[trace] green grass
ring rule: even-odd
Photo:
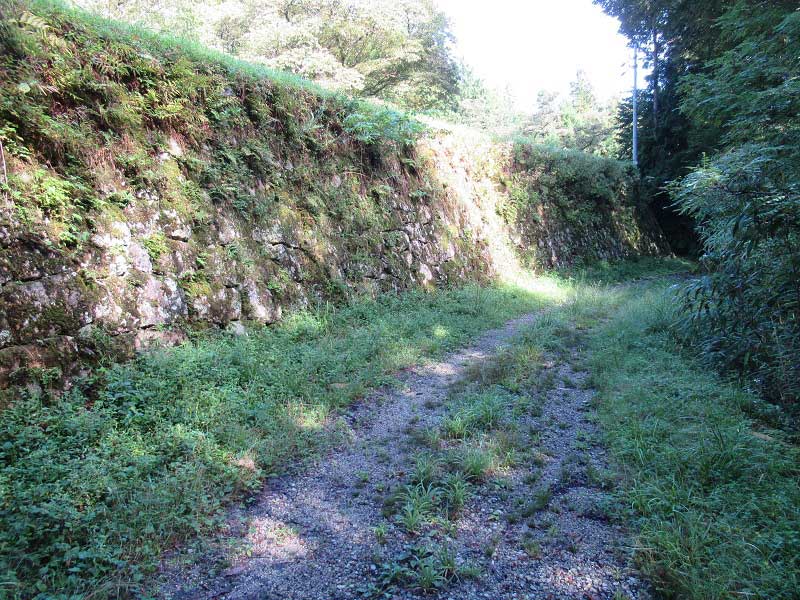
[[[327,189],[328,172],[359,171],[363,154],[354,152],[356,145],[383,154],[409,154],[409,146],[424,132],[424,126],[410,116],[386,106],[330,92],[296,76],[247,63],[181,39],[104,19],[55,0],[6,0],[0,6],[0,134],[8,169],[1,191],[13,204],[15,226],[57,241],[60,250],[80,256],[96,225],[123,218],[119,210],[137,202],[144,190],[160,195],[159,209],[171,209],[193,226],[192,244],[205,245],[204,232],[216,205],[249,222],[274,223],[297,213],[313,213],[317,231],[328,233],[328,220],[318,218],[320,212],[344,224],[346,233],[334,242],[349,244],[347,254],[354,257],[357,245],[349,243],[351,228],[371,241],[376,232],[389,228],[385,221],[390,209],[367,201],[346,186]],[[229,258],[246,267],[259,249],[245,243],[228,246]],[[282,155],[302,164],[289,179],[278,174]],[[178,141],[185,147],[172,161],[161,160],[165,146]],[[152,259],[157,259],[168,247],[153,237],[146,243]],[[326,297],[335,298],[339,290],[335,277],[325,277]],[[274,291],[281,290],[280,270],[270,268]],[[250,192],[260,182],[270,181],[269,193]],[[386,184],[376,178],[365,187]]]
[[[553,355],[579,345],[599,393],[600,422],[619,469],[602,477],[619,482],[619,499],[634,518],[638,564],[666,596],[677,598],[791,598],[800,584],[800,500],[798,451],[780,431],[767,430],[755,420],[762,404],[681,353],[670,333],[674,304],[663,280],[612,287],[583,280],[539,285],[540,293],[509,287],[475,288],[391,296],[334,310],[294,315],[277,327],[253,331],[242,337],[219,335],[200,337],[178,348],[150,353],[126,365],[116,365],[80,383],[59,398],[30,395],[4,412],[0,434],[0,598],[64,598],[138,596],[163,550],[214,528],[225,504],[314,454],[338,438],[337,413],[376,386],[390,382],[392,372],[467,343],[476,334],[529,310],[550,307],[495,360],[472,372],[449,404],[449,418],[459,415],[465,426],[438,432],[456,440],[440,455],[420,454],[392,513],[399,519],[406,508],[409,530],[423,530],[434,520],[453,518],[468,500],[472,486],[509,461],[514,445],[514,411],[529,408],[512,399],[521,393],[533,397],[553,383],[541,367],[544,353]],[[426,562],[409,568],[409,584],[426,589],[444,584]]]
[[[150,353],[129,364],[113,366],[58,398],[31,395],[4,412],[0,439],[0,597],[23,598],[40,591],[40,598],[106,597],[136,593],[163,550],[185,538],[212,528],[226,501],[258,486],[263,479],[307,458],[337,436],[336,412],[374,387],[392,381],[389,373],[461,345],[483,330],[500,325],[509,318],[554,302],[550,296],[512,287],[468,288],[457,290],[388,296],[336,310],[294,315],[277,327],[251,331],[247,336],[210,335],[172,349]]]
[[[684,272],[692,265],[677,260],[657,264],[647,260],[595,269],[603,275],[579,273],[566,288],[571,299],[547,312],[511,342],[507,350],[470,374],[470,380],[453,400],[441,431],[442,437],[461,440],[463,456],[482,464],[460,466],[466,477],[479,481],[494,453],[468,444],[473,437],[479,443],[488,432],[495,438],[497,389],[540,391],[553,384],[541,370],[542,353],[552,353],[567,361],[573,348],[584,349],[579,361],[591,374],[591,383],[598,391],[599,422],[615,459],[611,469],[599,473],[587,468],[587,476],[604,489],[615,489],[635,542],[637,564],[663,597],[693,600],[746,598],[795,599],[800,581],[800,454],[790,434],[773,428],[776,409],[710,370],[678,345],[673,328],[676,320],[673,282],[663,277],[648,277],[649,272],[665,275]],[[550,490],[535,492],[523,510],[529,515],[547,506]],[[627,278],[640,280],[620,286],[603,283]]]
[[[637,560],[665,597],[702,600],[743,598],[796,599],[800,583],[800,453],[781,432],[765,430],[753,417],[760,404],[757,399],[724,380],[678,350],[670,332],[675,302],[663,283],[632,287],[608,321],[589,336],[590,368],[601,395],[600,415],[606,438],[623,472],[623,500],[638,518]]]
[[[679,258],[667,258],[642,256],[623,261],[597,261],[590,264],[570,269],[566,274],[579,280],[589,283],[617,283],[644,278],[655,278],[675,274],[696,272],[697,264],[688,260]]]
[[[528,503],[522,508],[520,513],[523,518],[528,518],[539,512],[545,510],[549,505],[552,498],[552,491],[550,487],[546,487],[534,492]]]
[[[496,464],[496,458],[491,449],[486,449],[479,447],[469,446],[465,446],[459,453],[457,457],[457,464],[460,470],[469,481],[483,482],[494,469]]]
[[[367,99],[351,97],[343,93],[327,89],[294,73],[273,69],[264,65],[239,59],[229,54],[204,46],[197,42],[173,35],[168,32],[155,32],[135,24],[112,20],[68,4],[60,0],[27,0],[24,4],[27,10],[45,18],[70,23],[78,23],[91,28],[96,36],[141,47],[148,54],[160,54],[168,62],[177,52],[200,65],[218,65],[224,68],[229,77],[243,76],[256,80],[267,80],[291,90],[307,92],[345,108],[348,114],[343,127],[359,140],[371,143],[389,142],[410,143],[424,130],[424,126],[409,115],[384,103],[377,103]]]
[[[470,391],[458,398],[456,405],[452,407],[450,411],[441,423],[441,435],[448,439],[466,439],[474,434],[487,431],[496,428],[505,415],[506,404],[511,402],[511,396],[502,388],[496,386],[478,391]]]
[[[491,370],[505,386],[519,382],[524,389],[544,389],[549,383],[536,375],[541,351],[553,352],[568,361],[572,347],[585,350],[579,360],[591,374],[591,383],[598,391],[599,422],[615,459],[614,470],[590,475],[605,488],[616,487],[635,538],[636,561],[663,597],[693,600],[748,598],[796,598],[800,583],[800,454],[789,433],[769,428],[782,420],[775,417],[776,409],[710,370],[677,344],[674,329],[677,305],[673,283],[662,276],[687,271],[692,265],[681,261],[642,261],[597,266],[573,274],[570,301],[546,313],[516,339]],[[545,490],[525,508],[536,511],[547,505]],[[527,360],[530,377],[520,378]],[[623,286],[606,284],[617,281],[629,281]]]
[[[403,587],[421,591],[425,593],[435,593],[456,580],[478,577],[479,572],[474,566],[457,564],[455,553],[445,545],[426,545],[420,544],[412,547],[400,557],[376,565],[378,574],[375,582],[366,583],[360,591],[362,597],[373,598],[390,598],[399,585]]]
[[[222,65],[232,77],[239,74],[256,79],[268,79],[282,85],[300,90],[305,90],[319,96],[333,98],[346,103],[349,99],[343,94],[331,91],[309,80],[290,72],[273,69],[261,64],[249,62],[190,40],[165,32],[156,32],[138,25],[109,19],[58,0],[11,0],[11,4],[19,4],[34,14],[45,18],[77,22],[91,28],[97,36],[113,40],[119,40],[140,46],[148,52],[170,56],[177,52],[199,63]]]

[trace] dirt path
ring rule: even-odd
[[[415,587],[393,585],[392,569],[420,557],[413,554],[427,538],[409,534],[384,513],[387,490],[403,485],[427,433],[436,429],[444,414],[449,393],[470,366],[487,361],[510,339],[539,317],[530,314],[483,335],[475,344],[440,361],[408,370],[400,376],[401,385],[397,389],[379,391],[348,414],[351,441],[299,475],[271,480],[254,504],[231,515],[229,537],[243,541],[226,558],[232,566],[215,575],[210,565],[220,556],[198,559],[190,570],[169,574],[162,595],[175,600],[222,598],[233,600],[280,599],[329,600],[432,597]],[[442,599],[546,599],[636,599],[649,597],[629,568],[624,535],[609,517],[604,458],[591,417],[592,390],[582,389],[585,375],[572,369],[568,360],[549,366],[552,385],[535,415],[522,417],[537,439],[536,466],[524,463],[505,470],[504,475],[477,486],[456,518],[445,526],[445,540],[463,576],[454,577],[438,593]]]

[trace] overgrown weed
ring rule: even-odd
[[[258,487],[265,477],[281,473],[287,466],[305,460],[338,435],[336,427],[329,427],[330,415],[374,387],[391,381],[389,373],[456,347],[484,329],[500,325],[513,316],[548,305],[551,299],[512,286],[487,287],[480,295],[480,312],[472,312],[477,297],[471,288],[383,297],[335,310],[329,308],[289,316],[280,326],[251,330],[247,335],[203,334],[180,347],[152,352],[124,365],[112,365],[57,397],[33,394],[20,398],[5,412],[0,431],[0,457],[2,468],[0,527],[0,567],[8,598],[24,597],[23,591],[38,585],[44,595],[58,589],[77,596],[96,590],[137,590],[165,547],[213,528],[225,502]],[[447,337],[431,336],[432,330],[447,328]],[[426,481],[432,476],[421,467],[419,477]],[[459,502],[453,495],[447,502],[454,510]]]
[[[791,598],[800,588],[800,466],[800,454],[781,431],[775,431],[750,416],[758,400],[709,370],[679,347],[673,336],[675,292],[662,283],[630,290],[608,320],[589,335],[589,367],[600,394],[599,411],[606,439],[621,469],[623,502],[638,515],[637,559],[641,567],[665,596],[691,599],[755,597],[764,598]]]

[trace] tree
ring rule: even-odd
[[[768,398],[796,408],[800,389],[800,167],[800,16],[796,0],[594,0],[610,14],[620,19],[622,32],[649,54],[654,73],[639,99],[642,108],[640,166],[646,187],[650,189],[664,228],[672,232],[673,246],[677,238],[673,224],[694,224],[702,247],[701,259],[707,274],[686,289],[686,341],[699,347],[707,360],[742,375]],[[626,152],[630,133],[630,102],[622,103],[620,116],[621,145]],[[676,202],[678,215],[670,207]]]
[[[701,71],[706,62],[723,50],[715,21],[737,0],[593,0],[609,14],[619,19],[621,32],[645,54],[647,66],[651,68],[647,88],[639,98],[641,120],[640,125],[639,165],[643,180],[643,193],[648,197],[660,223],[676,250],[691,253],[698,249],[691,219],[676,213],[669,195],[663,190],[667,183],[681,176],[706,153],[714,149],[714,139],[693,129],[680,110],[679,82],[685,75]],[[630,98],[621,107],[618,136],[623,153],[620,158],[630,157]]]
[[[709,62],[704,71],[681,80],[682,108],[693,128],[715,131],[719,152],[671,187],[682,211],[696,218],[704,245],[703,261],[709,273],[690,289],[687,302],[691,317],[687,325],[693,341],[721,366],[749,376],[767,396],[799,412],[796,403],[800,393],[800,121],[800,14],[790,2],[739,3],[719,20],[720,34],[731,48]]]
[[[76,0],[79,5],[109,17],[142,24],[157,30],[173,32],[241,58],[299,74],[329,88],[391,101],[412,109],[454,108],[461,66],[451,56],[452,35],[446,15],[430,0],[229,0],[223,2],[196,3],[185,0],[146,2],[142,0]]]
[[[599,102],[590,81],[584,71],[578,71],[575,79],[570,85],[570,93],[568,98],[562,101],[556,93],[541,91],[538,96],[537,109],[526,122],[523,129],[524,133],[537,143],[560,146],[561,148],[578,150],[604,156],[617,155],[617,143],[615,137],[615,122],[617,101],[613,100],[606,103]]]
[[[459,85],[455,98],[457,102],[456,106],[447,110],[435,111],[434,115],[451,122],[468,126],[491,134],[500,137],[508,137],[519,131],[523,119],[523,115],[516,105],[514,96],[509,88],[501,89],[493,88],[480,78],[468,67],[462,67]]]

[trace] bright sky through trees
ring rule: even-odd
[[[457,41],[456,54],[460,56],[490,85],[501,88],[508,86],[518,101],[520,108],[527,109],[534,103],[539,89],[566,92],[578,69],[585,70],[600,97],[606,98],[630,90],[632,83],[632,52],[627,45],[627,39],[618,33],[619,23],[588,0],[434,0],[450,16]]]

